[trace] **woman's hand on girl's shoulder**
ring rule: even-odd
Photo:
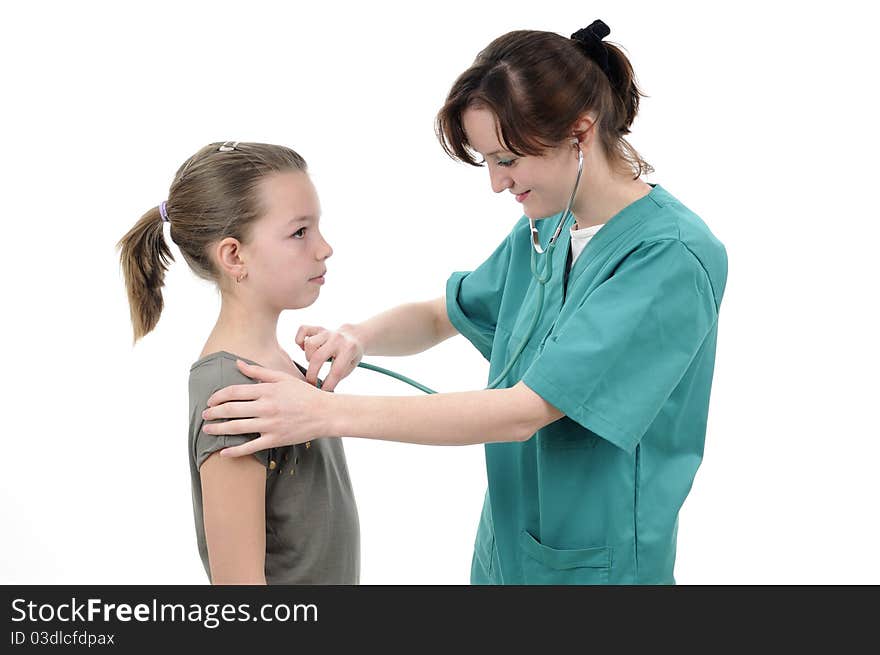
[[[364,346],[348,326],[343,326],[336,331],[317,326],[300,326],[295,339],[296,343],[304,352],[309,364],[305,380],[310,384],[316,385],[319,372],[324,363],[332,359],[330,371],[322,385],[322,391],[333,391],[338,383],[352,372],[360,362],[364,354]]]

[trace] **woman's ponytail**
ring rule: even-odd
[[[163,299],[161,289],[164,285],[164,277],[170,263],[174,258],[164,236],[164,223],[159,207],[154,207],[145,213],[129,231],[118,242],[117,247],[120,251],[120,262],[124,277],[128,296],[135,343],[153,329],[159,320],[163,307]]]
[[[616,135],[616,139],[607,138],[608,145],[619,153],[619,159],[628,162],[633,174],[633,179],[638,179],[641,175],[655,172],[653,168],[623,136],[630,134],[632,124],[638,112],[640,97],[646,97],[637,86],[633,69],[629,59],[619,47],[611,43],[603,41],[603,46],[606,50],[608,62],[608,76],[612,92],[614,109],[607,117],[614,122],[610,131]]]
[[[609,72],[609,78],[617,106],[615,115],[618,119],[618,124],[614,126],[622,135],[629,134],[631,126],[638,112],[640,98],[642,94],[636,85],[634,72],[630,62],[623,52],[615,45],[608,42],[602,42],[607,53]]]

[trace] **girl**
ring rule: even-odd
[[[219,317],[189,375],[189,454],[194,514],[199,553],[212,584],[357,584],[359,579],[359,523],[341,439],[335,438],[255,451],[252,457],[237,459],[219,458],[217,450],[259,437],[257,433],[217,438],[205,434],[201,414],[210,395],[230,384],[253,382],[236,370],[236,358],[282,371],[303,381],[305,370],[294,363],[276,340],[277,322],[281,311],[310,306],[318,297],[332,249],[319,232],[320,205],[302,156],[287,147],[256,143],[225,142],[208,145],[187,160],[177,172],[166,201],[146,213],[118,244],[130,305],[135,342],[155,327],[163,306],[161,288],[171,253],[164,237],[164,224],[192,270],[200,277],[215,282],[222,298]]]
[[[333,330],[305,326],[296,337],[310,362],[306,380],[314,380],[324,361],[334,360],[323,391],[280,372],[238,363],[241,372],[269,384],[227,387],[210,398],[206,418],[236,418],[222,428],[223,434],[261,432],[260,440],[224,451],[227,457],[332,434],[428,444],[485,444],[488,487],[476,537],[471,573],[474,584],[673,584],[679,511],[690,489],[703,454],[721,301],[727,278],[727,252],[705,223],[667,190],[638,178],[651,169],[626,140],[641,98],[629,60],[619,48],[602,40],[610,31],[600,20],[568,37],[540,31],[514,31],[492,41],[454,83],[436,123],[445,152],[473,166],[487,165],[492,191],[514,195],[524,215],[476,271],[452,273],[443,298],[397,307],[362,323]],[[464,335],[490,362],[489,389],[418,397],[362,397],[326,393],[366,355],[403,355],[424,350],[457,333]]]

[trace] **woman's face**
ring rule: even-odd
[[[260,195],[265,214],[253,224],[249,242],[241,246],[241,257],[245,264],[248,275],[245,281],[248,290],[277,310],[302,308],[311,305],[318,297],[326,268],[326,260],[334,252],[318,230],[321,210],[317,193],[308,175],[300,170],[271,174],[260,182]]]
[[[570,143],[549,149],[543,155],[518,157],[508,150],[499,140],[500,131],[494,113],[483,107],[470,107],[462,114],[462,121],[469,146],[483,156],[489,170],[491,187],[497,193],[507,190],[521,201],[524,215],[535,220],[555,215],[565,210],[577,173],[577,151]]]

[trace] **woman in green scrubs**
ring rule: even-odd
[[[475,544],[471,576],[474,584],[673,584],[678,515],[702,458],[716,346],[718,313],[727,275],[726,251],[702,220],[660,185],[649,185],[638,178],[651,169],[624,138],[636,114],[640,95],[629,62],[621,50],[603,40],[608,27],[598,21],[568,38],[547,32],[513,31],[493,41],[455,83],[436,121],[441,142],[449,155],[473,165],[487,164],[493,192],[510,191],[523,206],[523,217],[477,270],[452,274],[444,298],[400,306],[362,323],[334,330],[304,326],[296,337],[310,363],[307,380],[314,383],[322,363],[334,359],[321,391],[281,372],[239,362],[240,371],[265,384],[229,386],[211,396],[205,418],[228,420],[208,427],[216,434],[251,434],[254,440],[223,452],[231,457],[320,437],[341,435],[425,444],[485,444],[488,486]],[[413,397],[369,397],[327,393],[367,355],[405,355],[422,351],[459,332],[490,361],[491,389]],[[546,251],[532,267],[533,247]],[[561,231],[554,247],[547,246],[561,221]]]

